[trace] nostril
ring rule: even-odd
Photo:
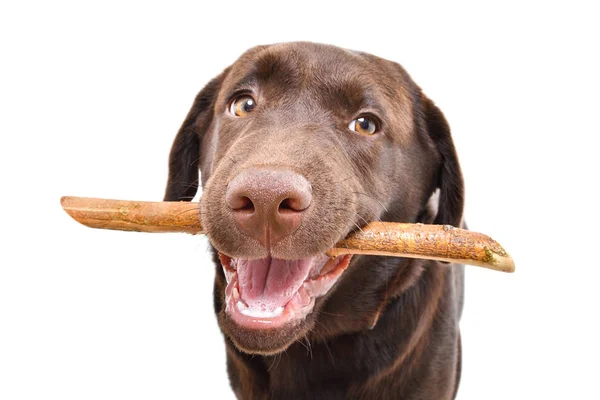
[[[278,211],[279,214],[292,213],[296,212],[296,210],[291,206],[290,201],[292,199],[285,199],[279,204]]]
[[[231,200],[229,205],[232,210],[237,211],[244,211],[250,213],[254,212],[254,203],[248,197],[244,196],[239,196],[234,199]]]
[[[278,213],[282,214],[289,213],[297,213],[305,210],[308,206],[307,201],[302,199],[294,198],[285,198],[279,205],[278,209]]]

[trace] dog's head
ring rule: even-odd
[[[353,271],[344,272],[350,263],[349,255],[330,260],[324,253],[346,235],[368,222],[377,220],[421,222],[430,196],[439,189],[439,201],[435,223],[459,226],[462,217],[463,201],[462,177],[448,126],[442,114],[398,64],[370,55],[312,43],[287,43],[253,48],[208,84],[198,95],[173,144],[165,201],[191,200],[196,193],[201,169],[202,184],[201,221],[222,265],[215,286],[215,302],[222,330],[241,350],[251,353],[272,354],[283,350],[315,326],[324,303],[335,294],[339,281],[351,278]],[[360,290],[352,295],[361,296]]]

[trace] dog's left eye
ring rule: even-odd
[[[243,95],[234,99],[229,106],[229,110],[231,114],[240,117],[244,117],[255,108],[256,104],[255,100],[251,96],[247,95]]]
[[[350,122],[348,128],[351,130],[363,135],[368,136],[374,135],[378,131],[378,126],[375,120],[371,118],[367,117],[360,117]]]

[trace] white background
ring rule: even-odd
[[[464,368],[458,399],[598,399],[598,284],[600,267],[597,255],[598,115],[600,80],[598,12],[587,2],[446,3],[410,2],[284,2],[265,4],[255,1],[157,4],[153,2],[15,2],[0,5],[0,229],[0,399],[153,399],[232,398],[226,375],[224,347],[212,309],[212,268],[203,237],[123,233],[87,229],[70,220],[59,208],[60,196],[71,195],[160,201],[166,180],[168,152],[173,138],[197,91],[246,49],[258,44],[295,40],[323,42],[368,52],[402,63],[428,95],[436,101],[449,119],[464,172],[467,190],[466,216],[471,229],[492,235],[513,254],[518,271],[511,275],[468,266],[465,310],[462,321]]]

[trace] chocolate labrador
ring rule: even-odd
[[[459,323],[463,300],[463,266],[423,260],[367,256],[328,258],[324,252],[345,236],[373,220],[461,225],[464,199],[462,175],[448,125],[441,111],[428,99],[400,65],[368,54],[319,44],[301,42],[261,46],[249,50],[199,92],[171,148],[165,201],[192,200],[199,185],[199,169],[203,191],[200,209],[202,221],[213,248],[215,264],[214,307],[227,347],[227,366],[231,385],[239,399],[454,399],[462,367]]]

